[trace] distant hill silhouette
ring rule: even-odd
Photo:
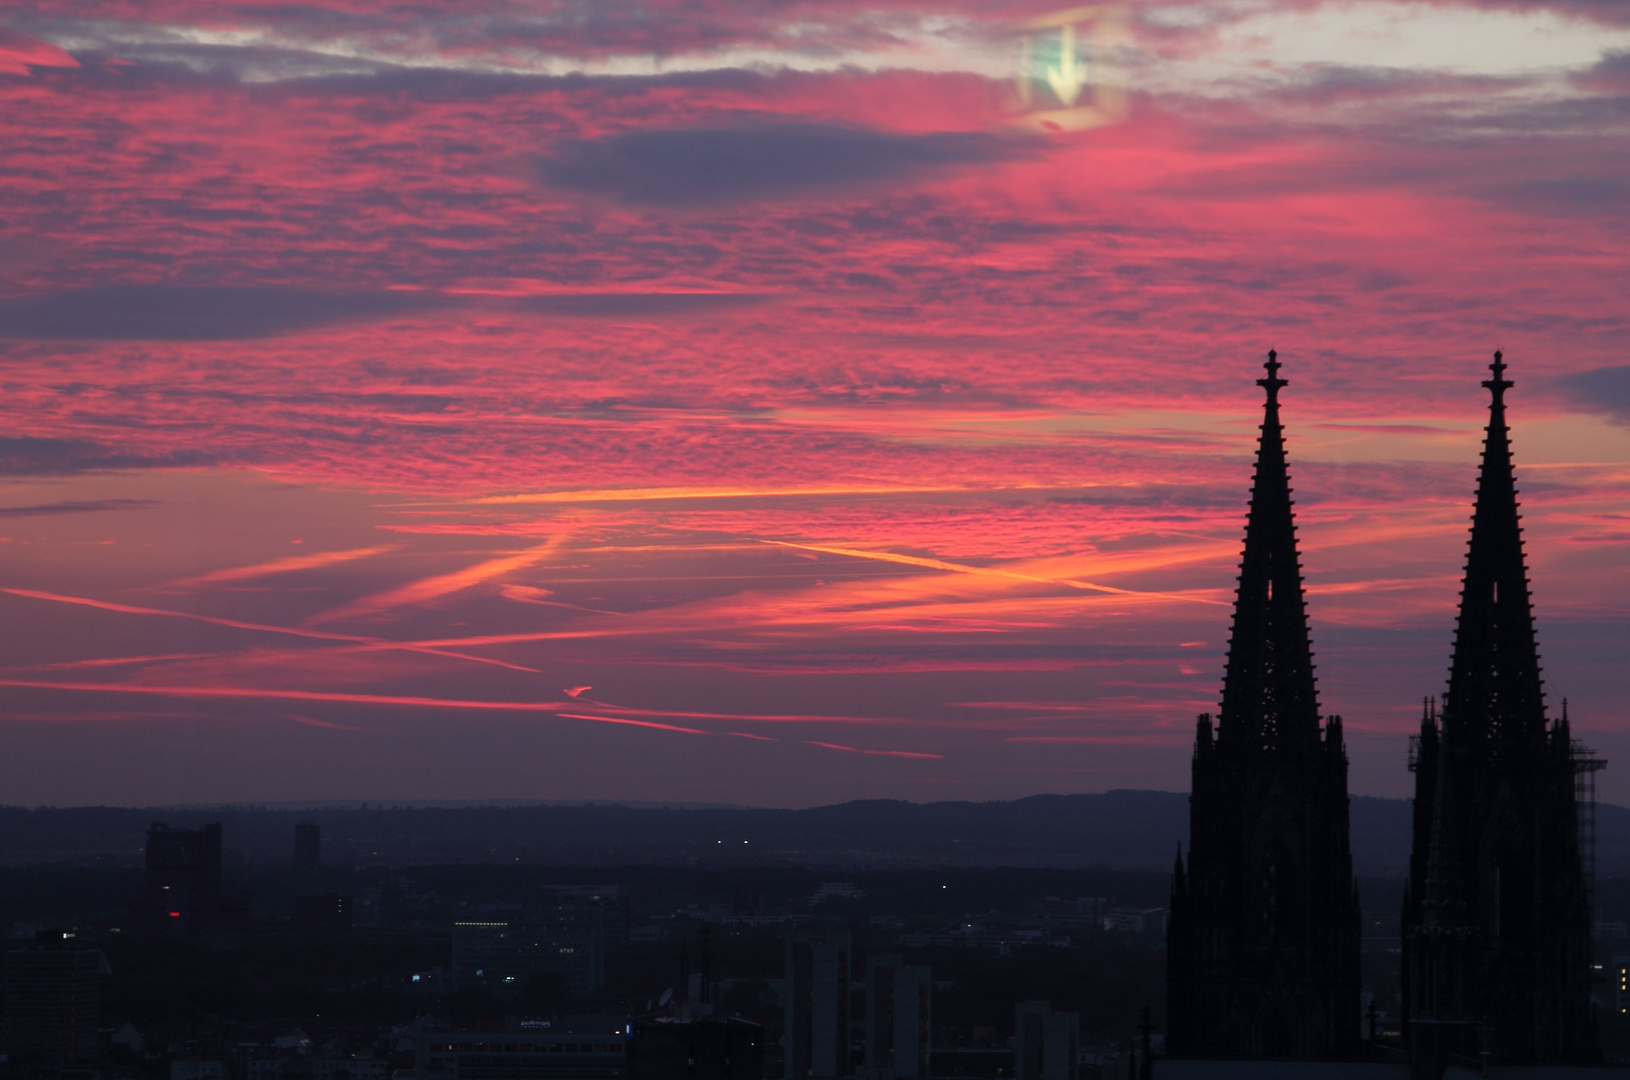
[[[0,808],[0,865],[66,863],[139,866],[147,826],[155,820],[182,827],[219,820],[228,850],[248,864],[286,864],[292,861],[294,824],[307,817],[321,824],[324,862],[343,865],[413,865],[475,863],[578,865],[793,865],[882,869],[945,866],[1012,866],[1167,871],[1187,833],[1187,794],[1124,790],[1088,795],[1040,795],[1011,801],[915,803],[872,799],[801,810],[604,805],[339,805],[288,807],[70,808]],[[1364,877],[1401,876],[1408,859],[1410,800],[1354,797],[1352,807],[1352,843],[1356,872]],[[1602,877],[1630,877],[1630,809],[1604,804],[1598,808],[1598,863]]]

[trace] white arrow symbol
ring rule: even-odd
[[[1073,28],[1067,24],[1062,27],[1060,61],[1057,67],[1048,67],[1046,73],[1047,82],[1061,103],[1067,107],[1074,104],[1088,80],[1087,65],[1078,61],[1076,53]]]

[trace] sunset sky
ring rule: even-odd
[[[0,7],[0,664],[0,803],[76,805],[339,799],[608,799],[804,806],[854,798],[981,799],[1126,788],[1186,790],[1195,714],[1216,709],[1268,347],[1277,347],[1323,711],[1344,716],[1356,794],[1406,795],[1405,737],[1446,675],[1493,348],[1503,347],[1548,698],[1608,760],[1603,797],[1630,803],[1630,6],[1616,0],[1159,0],[1068,13],[1034,2],[358,0],[25,0]],[[1071,110],[1045,76],[1067,22],[1087,73]]]

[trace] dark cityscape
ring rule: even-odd
[[[0,1080],[1630,1080],[1630,0],[18,0],[0,5]]]

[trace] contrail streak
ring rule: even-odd
[[[394,589],[370,595],[307,619],[308,625],[382,612],[397,607],[427,602],[470,587],[541,560],[557,550],[563,540],[560,536],[543,544],[515,553],[487,560],[464,569],[412,582]]]
[[[839,486],[840,487],[771,489],[704,487],[643,488],[565,491],[492,496],[471,500],[471,504],[484,505],[628,501],[658,501],[676,499],[754,498],[804,496],[873,494],[909,494],[963,491],[962,487],[930,486]]]
[[[9,668],[13,671],[40,671],[78,669],[90,667],[103,667],[153,663],[180,660],[200,660],[213,658],[219,654],[212,653],[171,653],[159,654],[96,658],[48,663]]]
[[[629,724],[648,727],[677,732],[702,735],[714,734],[705,730],[641,721],[573,713],[557,712],[557,716],[568,718],[611,723]]]
[[[1160,593],[1125,589],[1074,579],[1039,576],[991,567],[981,567],[895,553],[767,540],[762,540],[764,544],[838,555],[1025,582],[1029,583],[1062,585],[1076,589],[1123,596],[1157,598],[1224,606],[1230,606],[1225,602],[1174,593]]]
[[[692,734],[707,735],[711,732],[642,720],[560,712],[561,708],[570,706],[569,702],[527,702],[445,699],[426,697],[230,687],[186,686],[154,686],[111,683],[55,682],[36,680],[0,679],[0,686],[85,692],[133,694],[166,697],[195,698],[262,699],[425,708],[544,713],[604,723],[634,726]]]
[[[397,550],[394,545],[388,545],[287,557],[255,565],[221,569],[193,577],[172,581],[162,587],[184,587],[247,579],[274,574],[317,568]]]
[[[530,673],[539,673],[537,669],[491,658],[450,651],[414,642],[394,642],[379,638],[247,622],[192,613],[150,608],[32,590],[0,588],[0,593],[89,607],[119,613],[180,618],[249,631],[280,634],[310,639],[358,644],[372,649],[399,650],[458,659]]]
[[[253,688],[254,687],[159,685],[18,679],[0,679],[0,686],[41,689],[198,698],[261,699],[427,708],[546,713],[558,716],[606,723],[629,725],[701,735],[724,734],[757,739],[768,737],[736,732],[716,732],[635,718],[658,717],[689,720],[717,720],[730,722],[805,723],[859,723],[871,725],[898,723],[884,718],[788,714],[732,714],[697,711],[646,709],[605,704],[578,698],[556,701],[527,702],[437,698],[433,697]],[[566,710],[593,708],[617,715],[596,715]],[[841,749],[856,749],[830,744],[819,744]],[[885,753],[881,751],[857,751],[869,753]]]
[[[867,749],[813,740],[806,740],[806,745],[842,751],[858,753],[869,755],[943,760],[943,755],[929,753]]]

